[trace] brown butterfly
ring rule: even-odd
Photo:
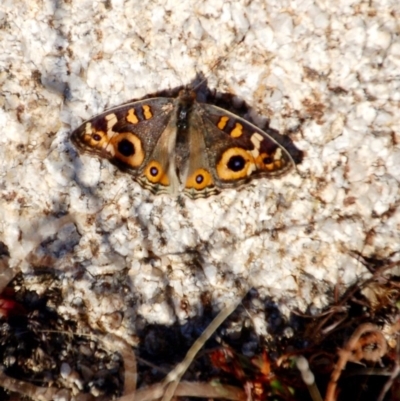
[[[175,194],[182,192],[191,198],[207,197],[218,193],[225,188],[237,188],[255,178],[277,176],[289,170],[295,163],[287,149],[266,132],[240,117],[224,109],[211,104],[201,103],[196,100],[196,94],[193,90],[185,89],[180,91],[178,98],[156,97],[125,104],[111,109],[87,121],[72,133],[71,140],[79,150],[107,159],[122,170],[128,172],[143,187],[156,194],[168,193]]]

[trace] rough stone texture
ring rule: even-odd
[[[254,286],[262,297],[272,296],[285,314],[313,303],[318,308],[327,304],[333,287],[338,283],[343,287],[368,273],[353,255],[354,250],[368,257],[399,259],[400,241],[399,184],[400,170],[400,130],[398,114],[400,95],[400,42],[396,1],[293,1],[288,3],[276,0],[183,2],[153,1],[141,3],[134,1],[2,1],[0,5],[0,121],[3,128],[0,140],[0,239],[9,247],[11,268],[30,271],[43,266],[62,271],[65,303],[60,312],[76,318],[81,300],[89,309],[89,324],[107,329],[129,339],[141,321],[168,324],[201,313],[203,296],[208,293],[216,311]],[[67,137],[82,121],[109,107],[161,90],[190,83],[199,71],[207,75],[209,87],[232,94],[252,107],[250,114],[256,122],[270,120],[270,126],[290,135],[297,147],[306,153],[302,165],[282,178],[255,181],[240,191],[228,190],[217,196],[196,201],[165,196],[154,197],[106,161],[77,154]],[[225,60],[214,70],[215,61],[222,56]],[[267,330],[259,321],[259,332]]]

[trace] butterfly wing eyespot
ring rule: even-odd
[[[118,151],[118,153],[125,157],[129,157],[134,155],[136,151],[135,148],[135,147],[132,142],[125,138],[123,138],[123,139],[119,141],[117,145]]]
[[[72,141],[78,148],[84,151],[89,151],[89,149],[97,149],[101,150],[105,145],[108,141],[107,137],[106,132],[100,129],[96,130],[90,122],[87,122],[85,125],[74,131],[71,137]]]
[[[143,162],[145,155],[140,138],[132,133],[128,132],[126,133],[122,133],[115,135],[110,139],[105,148],[106,151],[110,151],[114,158],[119,161],[133,168],[138,168]]]
[[[200,191],[208,187],[210,187],[214,186],[214,184],[212,176],[206,169],[200,168],[194,172],[194,173],[189,176],[186,182],[185,187],[186,189],[190,190],[192,189]]]
[[[106,133],[102,131],[97,131],[93,129],[92,128],[92,132],[88,135],[87,130],[83,136],[83,140],[86,145],[90,147],[101,148],[107,143],[108,139]]]
[[[233,147],[224,151],[217,164],[216,168],[218,176],[221,180],[237,180],[245,178],[250,175],[255,168],[255,164],[254,159],[249,152],[242,148],[237,147]]]
[[[104,138],[105,134],[104,132],[96,132],[91,135],[91,139],[96,143],[98,143]]]
[[[153,159],[146,167],[143,173],[148,181],[154,184],[160,184],[166,186],[170,185],[169,184],[169,179],[167,174],[164,170],[160,163],[154,160]]]
[[[256,165],[258,170],[267,171],[277,171],[282,169],[286,164],[285,159],[283,155],[282,149],[278,148],[272,154],[266,153],[261,153],[255,160]]]

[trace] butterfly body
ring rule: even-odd
[[[71,140],[80,151],[86,152],[108,160],[131,175],[143,187],[156,194],[166,193],[175,194],[182,192],[191,198],[207,197],[218,193],[225,188],[237,188],[254,178],[279,175],[289,170],[294,163],[288,151],[267,133],[240,117],[214,105],[197,102],[195,92],[184,88],[177,98],[151,98],[130,103],[111,109],[87,121],[72,133]]]

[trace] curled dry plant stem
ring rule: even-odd
[[[325,401],[336,401],[335,391],[336,392],[337,383],[340,377],[342,370],[344,370],[348,361],[354,362],[358,362],[363,359],[376,362],[386,353],[387,349],[386,341],[383,335],[377,326],[370,323],[366,323],[360,325],[355,331],[350,338],[343,349],[338,350],[339,359],[331,376],[330,382],[329,382],[325,398]],[[368,352],[363,348],[367,348],[367,344],[376,344],[376,348],[373,352]],[[370,342],[361,341],[361,337],[367,333],[371,334],[366,338]]]

